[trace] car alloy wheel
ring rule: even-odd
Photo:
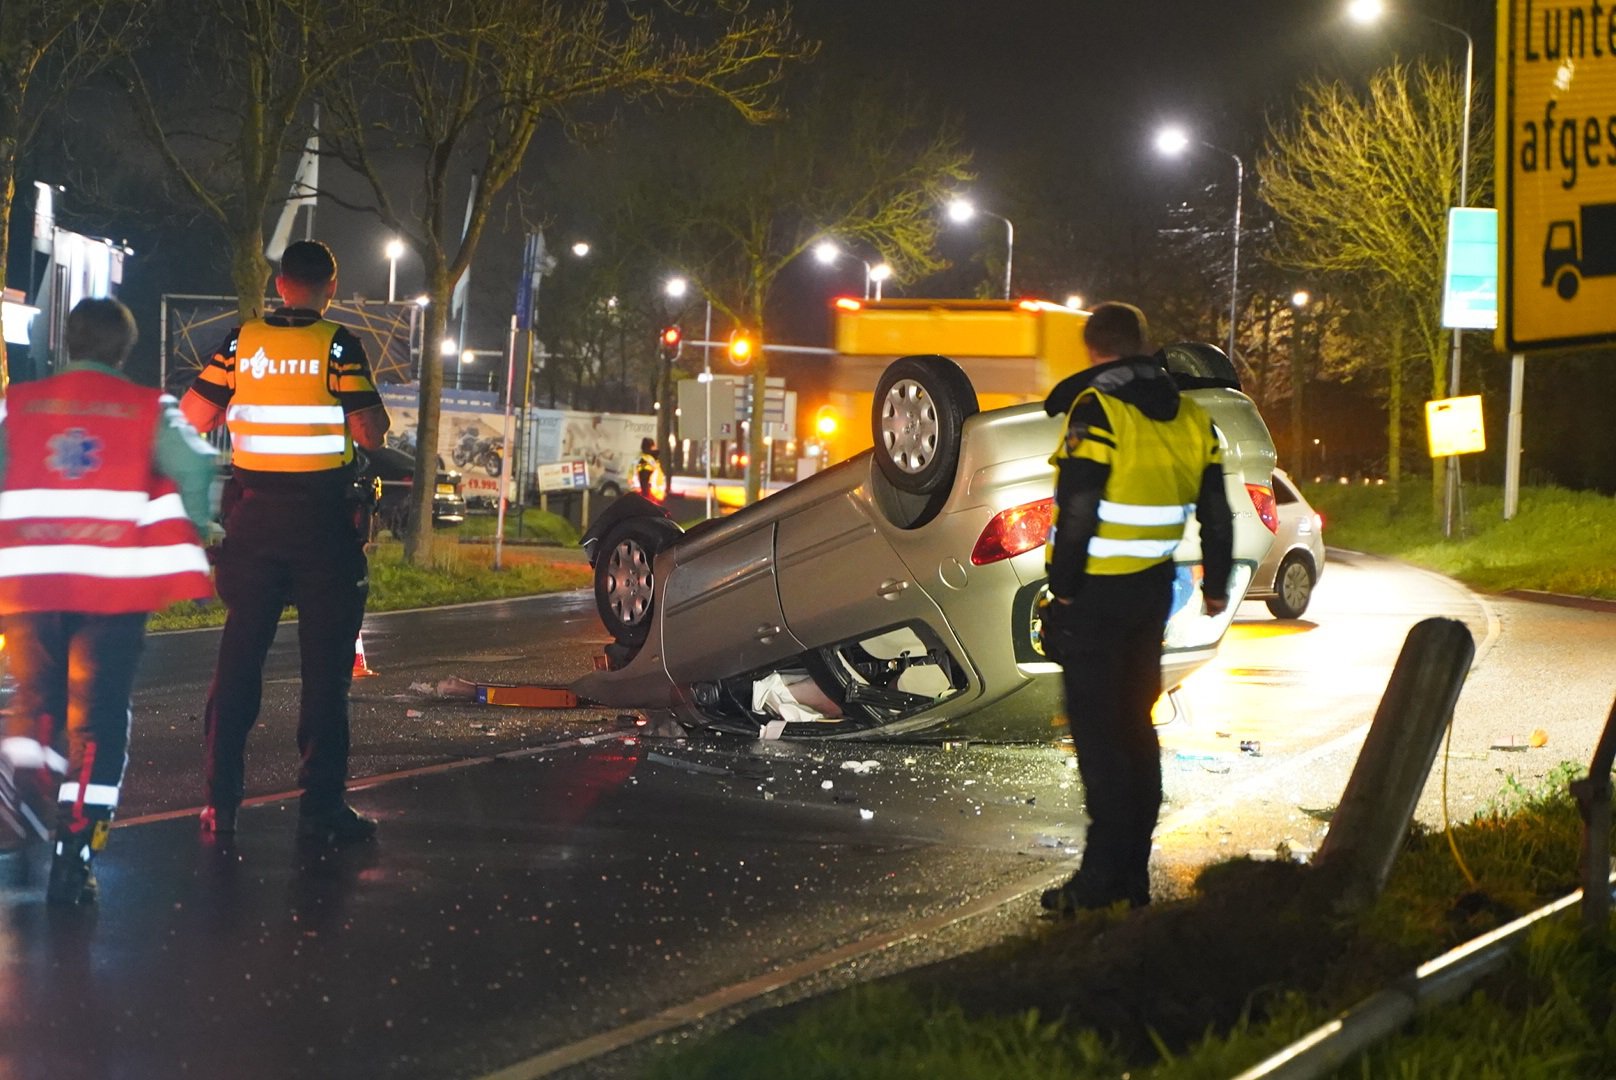
[[[1309,605],[1314,585],[1314,574],[1306,560],[1300,555],[1292,554],[1283,561],[1276,576],[1275,596],[1266,603],[1271,613],[1278,618],[1298,619]]]
[[[937,407],[923,386],[910,378],[895,383],[888,391],[882,403],[881,434],[884,449],[899,469],[909,474],[921,473],[929,466],[937,453],[938,425]]]
[[[608,583],[608,603],[617,620],[625,626],[635,626],[644,620],[650,606],[654,582],[651,556],[634,537],[626,537],[613,548],[608,557],[606,572]]]
[[[963,422],[978,411],[978,402],[968,376],[955,362],[943,356],[910,356],[891,363],[879,380],[872,406],[872,433],[877,464],[885,478],[897,489],[914,494],[929,495],[951,487],[959,455]]]
[[[638,516],[618,522],[601,537],[599,552],[594,567],[594,582],[597,611],[604,625],[619,644],[636,647],[645,641],[652,623],[655,588],[654,568],[656,557],[681,535],[681,529],[665,517]]]

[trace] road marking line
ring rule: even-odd
[[[571,1067],[669,1031],[688,1026],[722,1010],[762,996],[846,962],[861,959],[907,941],[932,934],[1015,901],[1051,882],[1047,869],[982,898],[964,909],[955,909],[856,941],[669,1007],[653,1015],[544,1052],[484,1076],[481,1080],[528,1080]]]
[[[348,792],[359,791],[397,781],[457,770],[504,760],[518,760],[564,749],[594,745],[615,738],[635,738],[632,733],[613,732],[582,736],[536,747],[521,748],[489,755],[458,759],[391,772],[350,779],[345,787]],[[113,828],[125,828],[199,815],[203,806],[150,813],[114,822]],[[244,798],[240,805],[244,807],[287,801],[301,796],[301,790],[295,789]]]

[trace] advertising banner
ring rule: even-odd
[[[438,456],[443,467],[462,473],[462,492],[468,503],[497,502],[499,488],[498,480],[504,451],[503,426],[503,408],[495,392],[465,390],[445,390],[441,399],[438,440]],[[407,453],[414,455],[418,421],[418,388],[413,385],[385,385],[380,389],[392,423],[386,444]],[[508,493],[514,496],[514,481],[508,485]]]

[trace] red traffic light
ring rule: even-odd
[[[661,336],[661,341],[664,346],[668,348],[676,348],[681,344],[682,334],[679,326],[669,326],[662,331]]]
[[[659,336],[659,352],[663,360],[670,363],[678,359],[681,350],[682,338],[682,330],[676,325],[672,325],[663,329]]]

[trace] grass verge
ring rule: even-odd
[[[365,609],[372,613],[554,592],[583,587],[592,581],[590,568],[582,562],[557,560],[553,547],[513,547],[503,550],[501,571],[492,569],[492,547],[484,545],[458,545],[441,535],[429,569],[404,563],[401,544],[392,541],[379,544],[370,556],[370,595]],[[215,601],[176,605],[153,615],[148,627],[153,630],[170,630],[223,625],[225,608]]]
[[[1445,833],[1412,834],[1378,903],[1356,920],[1333,916],[1318,871],[1294,864],[1235,860],[1204,871],[1191,898],[1129,915],[1102,913],[1068,921],[1041,921],[1010,943],[820,999],[756,1015],[721,1035],[661,1056],[645,1072],[657,1080],[767,1076],[777,1080],[950,1077],[965,1080],[1036,1077],[1201,1080],[1230,1077],[1254,1064],[1422,962],[1573,889],[1581,820],[1563,785],[1576,767],[1567,764],[1536,793],[1510,784],[1494,809],[1452,832],[1473,881],[1458,868]],[[1584,1077],[1616,1075],[1616,1022],[1612,1021],[1616,960],[1610,949],[1579,939],[1574,916],[1539,928],[1509,964],[1455,1004],[1424,1015],[1401,1034],[1333,1074],[1340,1077]]]
[[[517,512],[508,512],[505,523],[504,536],[507,541],[532,542],[565,546],[577,546],[580,537],[577,528],[567,519],[556,514],[529,507]],[[480,513],[467,516],[451,535],[457,535],[461,541],[480,541],[491,540],[497,531],[497,515],[493,513]]]
[[[1325,540],[1330,545],[1393,557],[1437,571],[1484,591],[1524,589],[1616,599],[1616,500],[1599,494],[1548,487],[1523,489],[1515,518],[1503,521],[1502,489],[1466,484],[1462,534],[1451,540],[1443,538],[1439,514],[1434,511],[1428,484],[1416,481],[1405,484],[1400,494],[1388,488],[1344,485],[1304,486],[1305,497],[1326,517]]]

